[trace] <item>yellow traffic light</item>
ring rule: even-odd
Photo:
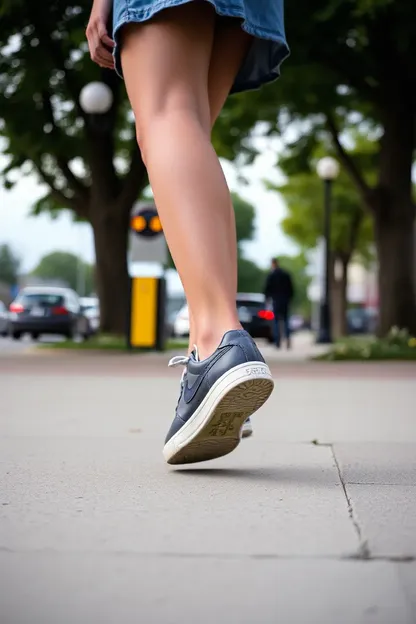
[[[162,231],[162,225],[159,217],[157,216],[155,216],[151,218],[150,223],[150,228],[153,232],[157,232],[158,233]]]
[[[135,215],[131,220],[131,227],[134,231],[139,232],[140,232],[146,229],[147,224],[146,220],[143,216],[139,215]]]

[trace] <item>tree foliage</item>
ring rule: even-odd
[[[240,249],[241,247],[241,243],[252,240],[255,229],[254,222],[255,224],[255,211],[253,206],[248,202],[243,199],[236,193],[232,193],[232,202],[235,214],[236,226],[237,243]]]
[[[73,289],[83,296],[88,295],[95,291],[94,280],[94,268],[80,258],[73,254],[68,252],[57,251],[46,255],[42,258],[32,274],[44,280],[59,280],[65,282],[67,286]]]
[[[346,174],[343,171],[333,186],[331,209],[331,248],[335,257],[348,262],[355,253],[358,259],[365,262],[371,258],[374,239],[371,219],[369,215],[364,212],[359,195]],[[282,222],[283,231],[298,244],[304,250],[309,250],[315,248],[323,233],[324,212],[323,207],[323,186],[321,180],[314,174],[306,173],[292,176],[280,189],[287,203],[288,213]]]
[[[126,176],[118,172],[115,160],[119,155],[125,162],[124,171],[129,171],[128,179],[136,198],[139,187],[134,156],[137,152],[134,141],[134,127],[129,117],[126,96],[121,84],[112,72],[101,70],[90,61],[85,35],[85,27],[91,6],[89,1],[54,0],[47,3],[34,3],[29,0],[15,0],[3,3],[1,11],[0,50],[0,116],[2,120],[1,133],[5,140],[4,154],[10,159],[2,172],[7,186],[13,185],[12,171],[19,170],[25,174],[35,172],[48,187],[48,193],[36,206],[36,210],[70,208],[80,217],[87,218],[94,174],[100,174],[103,190],[112,196],[121,193]],[[92,80],[102,80],[112,89],[114,103],[109,113],[93,119],[84,112],[79,103],[80,90]],[[106,178],[96,169],[100,160],[105,168]],[[98,154],[105,144],[107,154]]]
[[[0,282],[9,286],[15,286],[18,282],[18,277],[20,265],[20,258],[16,255],[8,244],[2,244],[0,247]]]

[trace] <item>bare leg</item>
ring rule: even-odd
[[[211,128],[213,127],[221,111],[228,96],[236,75],[242,63],[253,38],[242,30],[238,20],[230,18],[218,20],[216,25],[208,76],[208,93],[210,112]],[[229,223],[228,232],[229,238],[228,247],[230,255],[230,266],[235,267],[234,280],[234,290],[237,291],[237,257],[236,230],[234,210],[230,199],[227,210]],[[195,325],[191,308],[189,312],[190,324],[189,353],[196,342]]]
[[[126,27],[123,34],[122,60],[128,93],[135,113],[139,144],[149,173],[150,180],[169,246],[182,279],[193,318],[195,340],[202,358],[212,354],[226,330],[240,328],[236,312],[235,297],[236,264],[231,261],[230,242],[233,237],[231,229],[229,192],[218,160],[209,140],[211,116],[208,92],[209,70],[214,38],[215,14],[208,4],[190,3],[163,12],[154,20],[140,25],[136,24]]]

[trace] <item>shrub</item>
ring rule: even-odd
[[[412,360],[416,361],[416,337],[410,336],[407,330],[393,327],[385,338],[373,338],[361,343],[353,339],[334,345],[329,352],[317,357],[316,359],[329,361],[368,360]]]

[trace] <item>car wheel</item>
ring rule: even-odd
[[[84,340],[88,340],[93,335],[93,331],[91,326],[89,322],[86,322],[82,333],[81,333],[83,341]]]
[[[76,333],[75,328],[74,326],[70,326],[67,331],[64,335],[65,339],[70,341],[74,340]]]
[[[83,339],[83,334],[79,332],[79,328],[75,325],[73,325],[65,335],[66,339],[72,341],[80,341],[80,339]]]
[[[32,333],[31,336],[32,340],[36,341],[37,340],[39,339],[39,334],[37,333]]]
[[[81,335],[83,341],[86,341],[90,339],[92,335],[92,332],[90,328],[87,328]]]
[[[22,335],[21,332],[12,332],[12,334],[11,335],[14,340],[20,340]]]

